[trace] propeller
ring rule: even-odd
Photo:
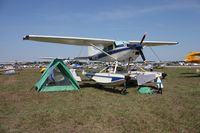
[[[147,33],[148,32],[145,32],[140,43],[142,45],[143,42],[146,37]]]
[[[139,50],[139,52],[144,62],[146,61],[144,54],[142,50]]]
[[[146,37],[146,34],[148,33],[145,32],[139,44],[127,44],[127,47],[138,50],[144,62],[146,61],[144,54],[142,48],[143,50],[143,42]]]

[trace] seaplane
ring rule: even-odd
[[[98,83],[115,85],[119,83],[120,84],[125,83],[127,78],[127,75],[132,75],[131,78],[135,78],[138,75],[145,75],[148,73],[142,72],[134,72],[123,74],[121,74],[117,73],[117,69],[119,62],[125,62],[129,64],[137,59],[139,55],[141,56],[143,61],[146,62],[146,60],[145,56],[143,52],[143,48],[146,46],[157,46],[170,45],[174,45],[178,44],[178,42],[166,41],[144,41],[147,33],[145,33],[140,41],[118,41],[109,39],[89,38],[78,37],[58,36],[34,35],[27,35],[23,37],[23,40],[27,40],[43,42],[54,43],[71,45],[82,46],[89,46],[88,50],[93,52],[89,52],[89,56],[84,58],[89,60],[92,61],[113,62],[114,66],[115,66],[113,71],[111,72],[103,72],[108,68],[105,68],[99,72],[97,73],[90,73],[84,72],[83,74]],[[148,81],[153,79],[152,78],[148,78]],[[73,70],[72,75],[73,73],[77,76]],[[79,79],[80,81],[80,78],[76,78]],[[153,78],[155,78],[154,75]],[[147,81],[146,79],[145,82]]]

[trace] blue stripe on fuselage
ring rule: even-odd
[[[125,78],[116,77],[112,77],[112,81],[124,80],[123,79]]]
[[[124,47],[126,48],[121,48],[108,51],[106,52],[111,55],[114,54],[124,51],[132,49],[128,47]],[[95,60],[108,56],[104,53],[101,53],[99,54],[94,55],[88,59],[92,60]]]

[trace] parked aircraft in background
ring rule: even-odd
[[[191,52],[187,54],[185,60],[183,60],[187,63],[195,63],[200,64],[200,52]],[[199,75],[200,73],[200,69],[197,69],[196,71]]]
[[[22,69],[20,63],[17,61],[9,61],[7,62],[0,62],[1,66],[0,69],[0,73],[6,75],[12,75],[17,73]]]
[[[0,68],[0,73],[1,73],[5,75],[11,75],[16,74],[16,72],[15,68],[11,65],[8,65],[4,66],[1,70]]]
[[[190,63],[200,63],[200,52],[191,52],[187,54],[184,60],[185,62]]]

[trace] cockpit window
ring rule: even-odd
[[[125,45],[129,43],[126,41],[115,41],[116,47],[122,47],[127,46]]]

